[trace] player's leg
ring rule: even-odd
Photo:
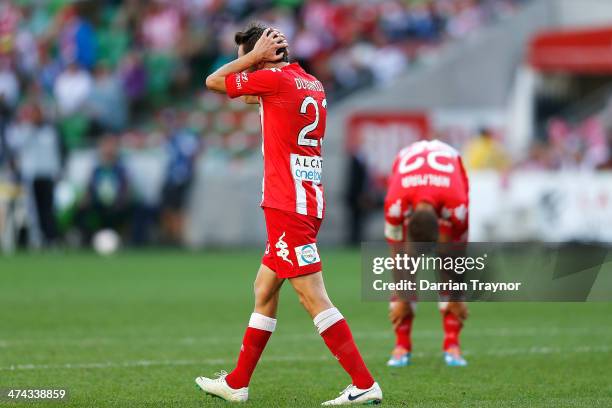
[[[336,399],[327,402],[323,405],[339,405],[359,403],[379,403],[382,399],[382,391],[371,375],[355,343],[349,327],[341,313],[334,307],[327,294],[321,272],[290,278],[291,283],[299,297],[301,303],[313,319],[315,325],[329,349],[352,379],[352,384]]]
[[[449,366],[466,366],[468,362],[461,356],[460,341],[460,334],[463,327],[463,323],[467,316],[467,306],[465,302],[440,302],[439,307],[442,317],[442,321],[444,333],[443,348],[445,362]]]
[[[220,378],[212,379],[201,377],[196,378],[197,385],[208,393],[222,398],[229,401],[242,402],[248,400],[248,387],[251,377],[273,331],[276,326],[276,316],[280,291],[284,279],[279,279],[270,268],[262,264],[259,270],[254,284],[255,306],[244,335],[237,364],[230,374],[221,373]]]
[[[390,367],[405,367],[411,363],[411,353],[412,349],[411,334],[413,321],[415,314],[416,302],[401,301],[397,300],[390,303],[390,320],[393,325],[396,338],[395,345],[390,358],[386,364]]]
[[[276,274],[271,269],[264,265],[261,265],[254,284],[255,304],[254,312],[251,315],[248,326],[245,332],[236,367],[226,378],[228,385],[235,389],[249,386],[250,379],[270,337],[276,326],[276,318],[280,289],[284,280],[277,278]]]
[[[464,323],[468,316],[467,303],[460,301],[463,297],[463,293],[454,293],[452,294],[441,294],[441,301],[439,304],[439,308],[442,318],[442,322],[444,334],[443,347],[443,355],[445,363],[449,366],[466,366],[468,362],[461,356],[460,341],[460,336]],[[468,220],[468,212],[463,220],[452,218],[452,229],[446,233],[440,232],[440,243],[445,244],[452,241],[453,245],[447,246],[442,245],[439,249],[439,255],[444,256],[465,256],[465,251],[467,243],[469,221]],[[445,271],[443,268],[440,272],[440,277],[441,281],[456,280],[458,275],[452,271]],[[465,206],[467,209],[467,200]]]

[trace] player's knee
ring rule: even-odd
[[[296,289],[296,294],[297,292],[298,299],[301,305],[308,310],[309,306],[311,303],[311,299],[306,292],[302,290]]]
[[[315,295],[313,295],[312,291],[300,288],[296,288],[296,292],[299,301],[302,306],[309,312],[314,308],[317,303],[317,299]]]
[[[298,291],[298,297],[300,302],[307,311],[311,314],[315,314],[320,311],[333,307],[331,302],[325,293],[321,293],[318,291]]]
[[[404,316],[407,317],[413,317],[416,315],[417,303],[418,302],[412,301],[394,300],[389,303],[389,310],[392,311],[396,309],[401,309]]]
[[[274,297],[275,292],[270,288],[262,284],[257,281],[255,281],[253,288],[255,300],[256,305],[262,306],[270,302]]]
[[[469,314],[467,304],[464,302],[439,302],[439,308],[440,312],[444,315],[447,313],[451,314],[458,318],[462,321],[464,321],[468,318]]]

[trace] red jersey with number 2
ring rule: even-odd
[[[385,237],[392,242],[406,241],[406,227],[413,209],[421,202],[431,203],[439,216],[440,233],[449,235],[454,242],[466,241],[468,232],[469,188],[468,179],[459,153],[453,148],[447,144],[437,140],[416,142],[400,151],[394,163],[392,173],[389,179],[387,195],[385,201]]]
[[[249,95],[259,97],[263,139],[264,171],[261,206],[283,210],[316,217],[322,219],[324,215],[324,194],[322,182],[322,166],[321,149],[325,131],[327,103],[323,86],[316,78],[308,74],[296,62],[283,67],[232,74],[226,77],[226,92],[232,98]]]

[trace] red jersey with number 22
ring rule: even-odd
[[[322,168],[321,147],[325,131],[327,103],[323,87],[317,79],[307,73],[297,64],[293,63],[281,68],[262,69],[257,71],[232,74],[226,77],[226,92],[232,98],[249,95],[259,97],[260,111],[263,137],[264,175],[261,206],[283,210],[316,217],[322,219],[324,215],[324,199],[322,181]]]
[[[468,179],[459,153],[453,148],[447,144],[437,140],[416,142],[400,151],[394,163],[392,173],[389,179],[387,195],[385,201],[385,235],[388,241],[395,242],[406,240],[406,227],[413,209],[421,202],[427,202],[435,208],[439,218],[440,232],[449,235],[452,241],[461,242],[466,240],[468,231],[469,189]]]

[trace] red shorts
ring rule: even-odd
[[[322,270],[322,266],[316,243],[318,233],[322,220],[318,218],[268,207],[263,207],[268,237],[265,253],[261,262],[275,272],[278,278],[291,278],[318,272]]]

